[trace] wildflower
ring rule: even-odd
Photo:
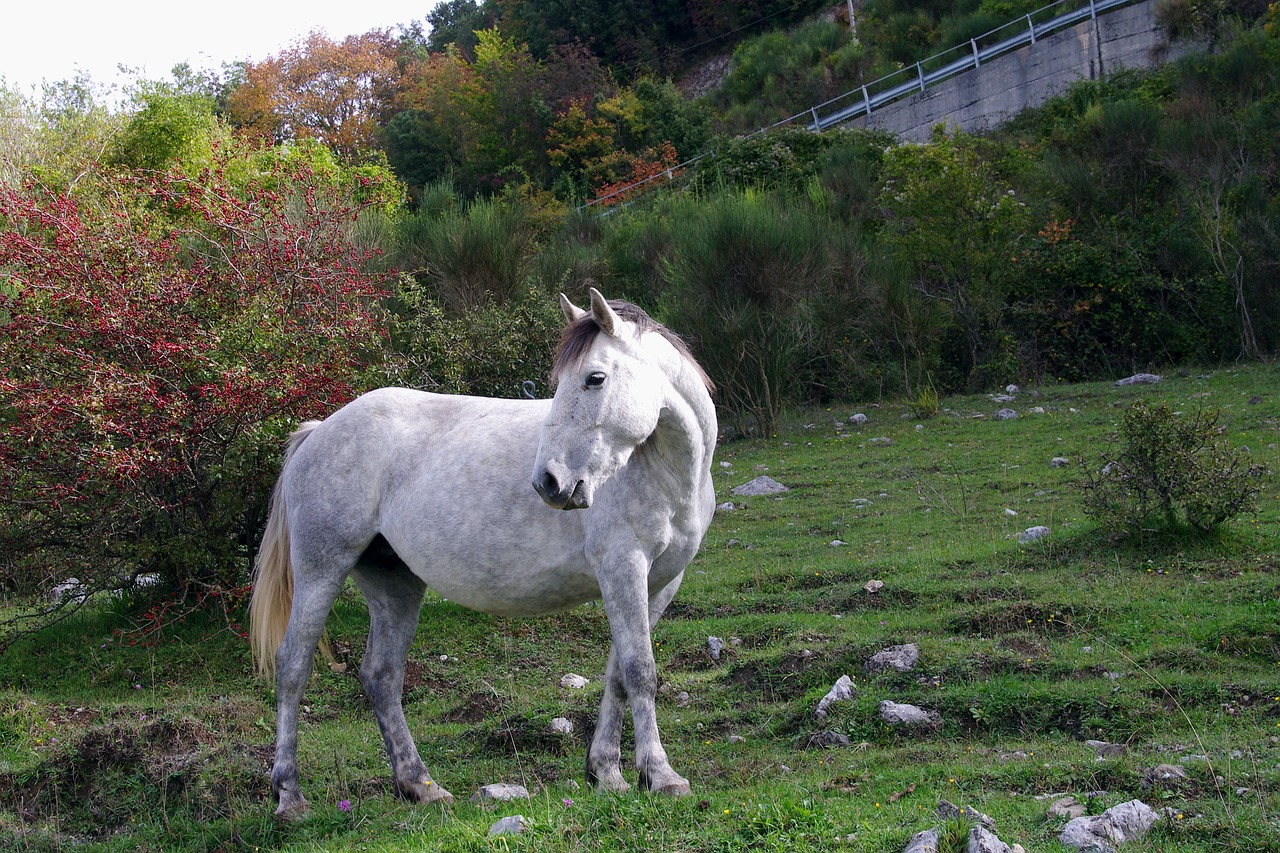
[[[338,803],[338,807],[339,811],[344,812],[350,812],[352,808],[351,800],[343,799]]]
[[[567,808],[572,806],[573,802],[572,798],[565,797],[562,801],[563,805]]]

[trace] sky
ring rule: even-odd
[[[167,79],[174,64],[187,62],[195,69],[220,70],[223,63],[241,60],[259,61],[289,46],[315,28],[335,39],[422,20],[439,0],[318,0],[309,4],[274,0],[221,0],[215,4],[178,0],[14,0],[0,15],[0,79],[27,95],[39,94],[41,82],[73,79],[80,70],[88,73],[96,83],[118,85],[132,78],[116,71],[120,64],[141,70],[143,79]]]

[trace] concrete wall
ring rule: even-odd
[[[1025,108],[1039,105],[1081,79],[1095,79],[1124,67],[1149,67],[1183,51],[1164,51],[1164,37],[1155,27],[1155,10],[1159,0],[1146,0],[1037,40],[1036,44],[1019,49],[925,90],[874,111],[870,116],[853,120],[853,124],[891,131],[908,141],[927,141],[932,128],[941,121],[974,133],[996,126]]]

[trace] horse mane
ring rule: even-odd
[[[557,349],[551,373],[551,379],[553,386],[565,370],[579,363],[602,329],[589,312],[565,326]],[[681,337],[651,317],[639,306],[623,300],[609,300],[609,305],[620,318],[636,326],[638,336],[654,331],[664,337],[693,368],[710,394],[714,394],[715,385],[694,357],[689,347]]]

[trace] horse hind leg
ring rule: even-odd
[[[329,612],[340,591],[346,570],[327,575],[307,571],[295,571],[295,584],[288,626],[276,655],[277,714],[275,759],[271,779],[272,791],[278,801],[276,816],[285,820],[297,820],[305,817],[310,806],[302,793],[297,762],[297,736],[298,714],[304,690],[312,670],[314,656]]]
[[[418,752],[403,712],[402,697],[407,654],[416,633],[425,586],[393,553],[373,555],[371,549],[357,566],[353,575],[367,602],[370,615],[370,635],[359,674],[382,734],[393,773],[396,793],[407,800],[422,803],[438,802],[452,803],[453,795],[433,780]]]

